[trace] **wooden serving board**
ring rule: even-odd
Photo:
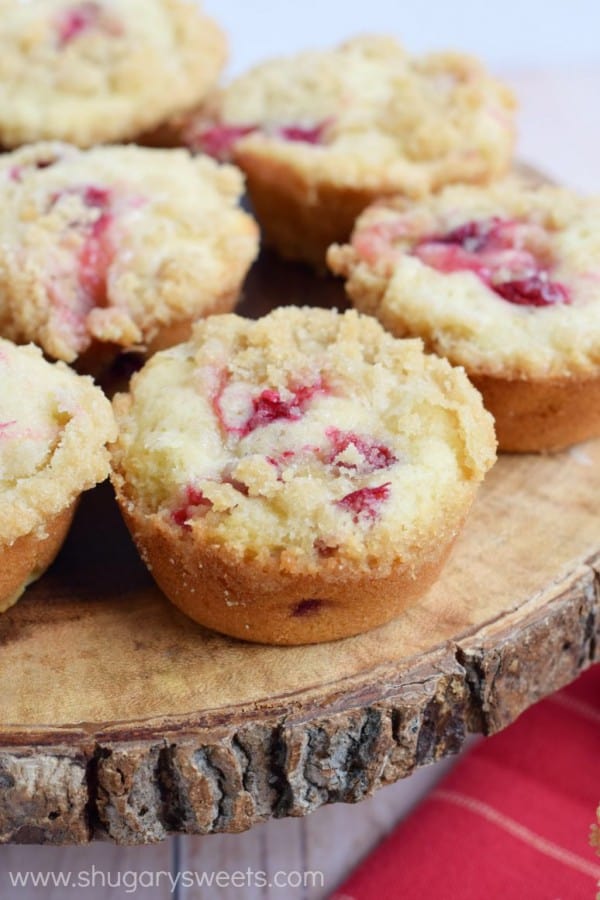
[[[503,456],[490,474],[442,577],[422,602],[392,623],[366,635],[326,645],[282,649],[245,644],[210,633],[185,618],[163,598],[137,556],[106,485],[85,496],[67,544],[55,565],[0,622],[0,841],[81,843],[103,835],[123,844],[156,841],[170,832],[202,833],[243,830],[272,816],[304,815],[324,803],[359,800],[420,766],[459,750],[468,731],[494,732],[514,720],[524,708],[570,681],[599,655],[600,619],[598,572],[600,568],[600,441],[555,456]],[[241,311],[257,316],[280,302],[345,306],[340,284],[264,256],[251,274]]]

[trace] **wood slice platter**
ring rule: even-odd
[[[327,802],[355,802],[425,764],[459,750],[469,730],[489,734],[512,722],[527,706],[569,682],[599,656],[600,486],[600,444],[598,440],[552,456],[503,456],[488,477],[443,575],[421,604],[387,626],[359,637],[324,645],[284,648],[250,645],[210,633],[185,618],[163,598],[137,556],[106,485],[85,496],[65,548],[54,566],[0,622],[0,842],[80,843],[103,836],[124,844],[157,841],[171,832],[201,833],[241,831],[272,816],[301,816]],[[256,316],[281,302],[345,306],[341,284],[265,256],[251,273],[241,311]]]

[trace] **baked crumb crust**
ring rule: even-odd
[[[38,579],[53,562],[63,543],[71,524],[75,509],[75,503],[46,521],[43,535],[31,532],[18,538],[10,545],[0,544],[0,552],[2,559],[2,566],[0,570],[0,613],[4,612],[16,603],[29,585]]]
[[[241,564],[238,558],[224,554],[222,546],[196,543],[192,539],[175,541],[166,520],[147,517],[132,506],[117,480],[115,487],[124,517],[144,560],[160,588],[181,611],[204,626],[246,641],[284,645],[308,644],[339,639],[361,633],[389,621],[418,600],[436,579],[449,554],[462,522],[454,520],[423,553],[419,560],[399,561],[388,570],[365,570],[340,562],[337,567],[328,566],[312,573],[283,571],[276,559],[252,559]]]

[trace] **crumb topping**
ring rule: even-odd
[[[0,340],[0,495],[0,545],[10,545],[18,538],[44,526],[46,520],[72,504],[82,491],[105,479],[108,473],[108,453],[104,445],[115,437],[115,426],[109,402],[91,380],[77,375],[61,364],[53,365],[45,361],[37,347],[15,347],[9,341]]]
[[[41,140],[67,140],[82,146],[128,138],[160,124],[169,115],[186,111],[199,104],[215,82],[227,54],[222,30],[198,8],[198,3],[181,0],[30,0],[23,2],[0,0],[0,80],[3,90],[3,103],[0,112],[0,143],[6,148]]]
[[[332,270],[347,277],[347,290],[358,309],[376,315],[394,334],[420,336],[427,346],[473,374],[499,375],[510,378],[597,375],[600,357],[600,205],[597,199],[581,197],[565,189],[552,186],[536,187],[513,177],[486,188],[454,186],[418,204],[399,199],[373,205],[359,219],[348,247],[332,246],[327,257]]]
[[[191,342],[156,355],[133,380],[130,395],[121,395],[114,401],[121,432],[114,453],[115,473],[131,502],[150,516],[157,515],[188,536],[217,544],[243,559],[278,557],[283,567],[316,567],[350,559],[368,566],[370,560],[409,556],[435,525],[444,533],[444,520],[469,502],[477,485],[496,457],[492,422],[463,372],[424,354],[419,341],[399,341],[386,334],[375,320],[350,313],[292,307],[280,309],[253,323],[235,316],[216,316],[197,325]]]
[[[395,40],[385,37],[360,37],[330,51],[315,51],[262,63],[224,88],[184,126],[184,137],[190,146],[223,158],[235,158],[243,167],[245,157],[263,157],[301,171],[307,180],[369,189],[404,190],[415,196],[454,180],[478,180],[502,173],[508,165],[513,142],[513,96],[474,59],[450,52],[418,58],[409,56]]]
[[[50,356],[71,362],[88,348],[93,340],[128,347],[142,345],[152,339],[162,326],[199,317],[210,311],[221,296],[235,292],[258,250],[257,229],[252,219],[237,206],[243,187],[241,174],[231,166],[218,166],[209,158],[192,158],[187,151],[164,151],[133,147],[101,147],[86,152],[63,144],[39,144],[6,155],[0,161],[0,332],[15,341],[37,341]]]

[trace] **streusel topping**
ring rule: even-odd
[[[0,80],[3,100],[0,109],[0,144],[8,148],[39,140],[67,140],[82,146],[128,138],[155,126],[171,114],[185,111],[201,101],[217,79],[225,58],[225,41],[221,30],[190,0],[4,0],[0,0]]]
[[[0,544],[12,544],[17,538],[36,530],[43,532],[45,522],[71,504],[81,492],[104,480],[108,473],[108,453],[105,445],[115,437],[115,424],[109,402],[91,380],[78,375],[62,364],[51,364],[44,360],[39,349],[31,346],[18,347],[0,338]]]
[[[329,248],[328,261],[334,271],[348,278],[347,289],[357,309],[376,315],[394,334],[420,336],[430,348],[471,372],[517,378],[597,374],[600,358],[600,206],[597,198],[583,198],[566,189],[546,185],[536,187],[517,179],[506,179],[487,188],[453,186],[416,205],[400,199],[374,205],[359,218],[349,246]]]
[[[181,532],[224,547],[242,559],[278,557],[288,570],[318,568],[325,559],[351,559],[363,566],[415,556],[436,528],[445,535],[445,517],[467,503],[496,456],[492,421],[463,371],[450,367],[447,362],[424,354],[420,342],[395,340],[373,319],[356,314],[294,307],[278,309],[254,323],[235,316],[217,316],[196,325],[192,341],[156,355],[133,380],[130,395],[121,395],[114,401],[121,432],[115,451],[115,468],[133,505],[148,515],[160,515]]]
[[[149,342],[163,326],[200,317],[214,307],[216,299],[237,289],[258,250],[258,230],[253,220],[237,206],[243,187],[242,173],[230,166],[220,166],[204,156],[193,158],[187,150],[165,151],[134,147],[101,147],[83,152],[68,144],[36,144],[0,158],[0,333],[16,341],[35,341],[52,357],[73,362],[94,340],[129,347]]]
[[[451,52],[417,58],[409,56],[395,40],[385,37],[360,37],[333,50],[309,52],[261,64],[220,91],[200,114],[192,118],[184,130],[188,143],[220,158],[259,154],[295,166],[312,180],[366,189],[401,190],[417,195],[451,181],[489,178],[506,170],[513,142],[512,95],[474,59]]]

